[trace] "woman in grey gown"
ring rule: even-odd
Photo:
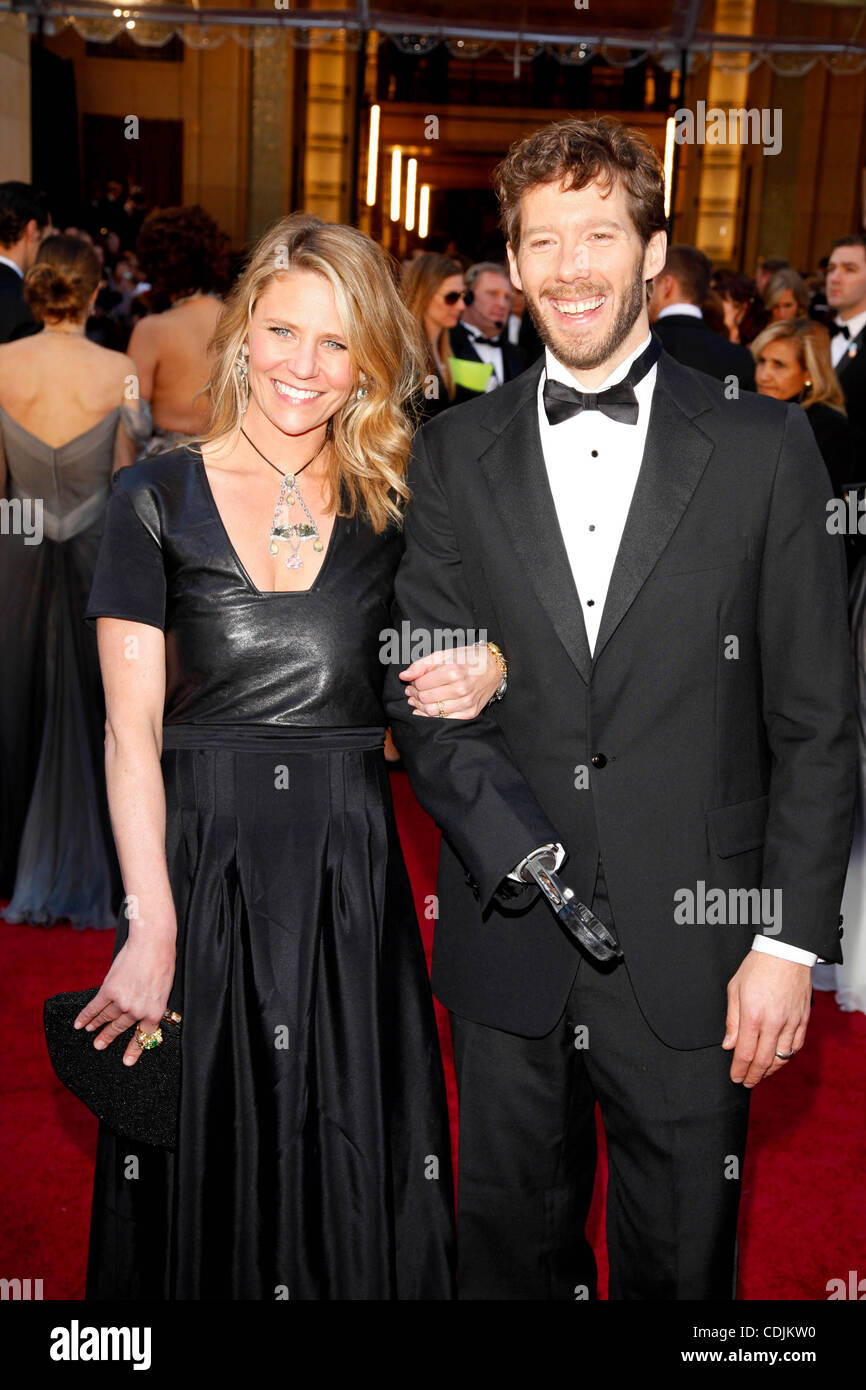
[[[108,817],[103,768],[104,709],[95,638],[83,622],[113,470],[134,460],[124,418],[133,424],[137,407],[134,366],[130,358],[87,341],[84,328],[99,285],[100,265],[91,247],[77,237],[53,236],[45,240],[23,286],[32,311],[44,326],[40,333],[0,347],[0,593],[0,898],[12,898],[3,915],[6,921],[49,924],[68,918],[75,926],[114,927],[122,891]]]

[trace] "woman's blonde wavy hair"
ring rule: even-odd
[[[240,387],[236,366],[258,300],[273,281],[290,268],[322,274],[332,286],[353,369],[353,384],[345,404],[328,420],[330,490],[340,516],[363,514],[377,533],[393,521],[399,525],[409,492],[405,476],[414,428],[405,410],[421,382],[426,356],[422,333],[398,293],[395,268],[387,253],[357,228],[322,221],[314,216],[297,212],[276,222],[257,243],[246,267],[227,298],[209,347],[215,362],[206,388],[212,405],[207,431],[196,440],[201,444],[229,434],[237,438],[243,421]],[[366,395],[358,397],[360,387],[366,388]]]
[[[771,324],[749,344],[756,363],[765,347],[774,341],[785,340],[795,343],[800,367],[806,372],[812,384],[806,387],[799,403],[806,409],[815,404],[823,403],[846,414],[845,400],[841,385],[832,364],[829,333],[824,325],[810,319],[778,320]]]

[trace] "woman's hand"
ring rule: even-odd
[[[501,683],[502,673],[498,664],[484,645],[437,651],[418,659],[400,673],[400,678],[405,681],[408,700],[416,715],[468,720],[477,716],[489,702]]]
[[[136,1023],[146,1035],[153,1032],[162,1022],[174,976],[176,959],[175,939],[173,935],[166,933],[143,942],[128,939],[115,958],[98,993],[76,1018],[73,1025],[91,1032],[101,1028],[94,1043],[95,1048],[102,1050]],[[137,1062],[142,1050],[133,1035],[122,1059],[127,1066]]]

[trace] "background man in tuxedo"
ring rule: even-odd
[[[23,276],[35,261],[41,242],[50,222],[50,218],[41,195],[30,185],[16,180],[0,184],[0,342],[7,342],[39,331],[41,326],[33,316],[23,296]]]
[[[470,267],[466,273],[465,307],[460,321],[450,332],[451,347],[455,358],[478,363],[490,363],[493,369],[486,383],[486,390],[490,391],[519,375],[526,365],[524,354],[518,345],[511,342],[507,330],[511,299],[511,283],[505,267],[492,262],[480,262]],[[471,393],[464,388],[457,397],[471,398]]]
[[[866,482],[866,235],[856,234],[835,240],[827,269],[826,290],[829,314],[825,322],[832,336],[831,357],[845,396],[847,414],[854,434],[860,472],[852,482]]]
[[[443,828],[433,988],[451,1012],[460,1100],[459,1287],[461,1299],[575,1299],[596,1294],[595,1263],[583,1233],[595,1173],[594,1100],[601,1102],[610,1164],[607,1229],[613,1299],[730,1299],[734,1292],[736,1219],[751,1087],[791,1062],[805,1042],[815,955],[839,961],[839,906],[853,827],[855,741],[843,543],[825,529],[831,484],[802,410],[749,392],[728,400],[720,383],[655,352],[646,314],[646,285],[665,265],[663,171],[644,137],[606,118],[549,125],[514,147],[496,175],[513,281],[523,289],[547,352],[516,381],[433,420],[416,435],[394,617],[418,633],[485,629],[510,664],[505,697],[472,720],[416,717],[394,667],[386,679],[391,726],[419,799]],[[537,852],[619,937],[625,960],[602,966],[567,935],[534,887],[520,887],[523,860]],[[461,690],[459,664],[408,670],[410,696],[435,715],[437,692]],[[704,886],[732,904],[725,912],[681,914],[682,894]],[[735,890],[764,889],[761,914],[746,906]]]
[[[668,247],[664,267],[654,280],[648,318],[664,348],[679,361],[723,381],[734,378],[742,389],[754,390],[755,379],[754,360],[747,347],[733,343],[711,329],[704,319],[701,307],[709,292],[711,265],[707,257],[698,248],[683,244]]]

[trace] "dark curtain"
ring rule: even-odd
[[[182,202],[183,174],[183,126],[182,121],[140,118],[136,138],[127,139],[126,131],[134,132],[134,127],[122,116],[85,114],[83,122],[85,189],[92,190],[96,185],[104,186],[107,180],[117,180],[141,186],[145,206],[179,206]]]
[[[78,141],[78,123],[74,63],[46,50],[35,37],[31,42],[31,95],[32,183],[46,193],[54,224],[61,227],[77,222],[81,198],[81,186]]]

